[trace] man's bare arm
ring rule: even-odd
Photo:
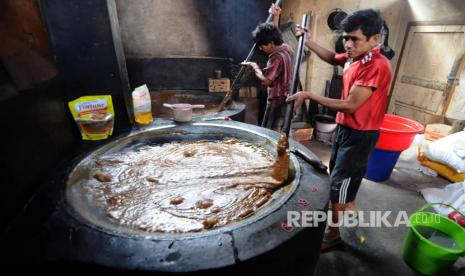
[[[271,86],[272,84],[272,80],[269,79],[264,76],[263,72],[255,62],[242,62],[241,65],[244,65],[254,70],[254,72],[256,76],[261,82],[262,85],[267,86]]]
[[[335,53],[325,48],[324,48],[315,42],[313,41],[308,40],[305,44],[309,49],[316,53],[318,57],[322,59],[324,61],[332,65],[337,65],[335,57]]]
[[[287,101],[296,100],[295,108],[296,110],[302,104],[305,99],[309,99],[314,101],[333,110],[345,113],[353,114],[362,104],[366,102],[373,92],[371,87],[361,86],[353,86],[350,91],[349,95],[346,100],[334,99],[330,98],[321,96],[311,92],[307,92],[303,91],[288,97]]]
[[[322,59],[324,61],[332,65],[337,65],[335,58],[335,52],[329,50],[325,48],[324,48],[317,43],[311,39],[311,35],[310,31],[306,28],[303,28],[299,25],[297,25],[296,31],[298,36],[305,34],[305,45],[312,51],[316,53],[318,57]]]
[[[269,13],[272,14],[272,21],[273,25],[279,29],[279,21],[281,12],[281,8],[273,3],[272,4],[269,10]]]

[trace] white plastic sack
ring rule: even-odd
[[[418,147],[425,148],[426,144],[424,137],[424,134],[416,134],[414,140],[409,148],[405,150],[401,153],[397,163],[396,164],[396,168],[401,168],[418,171],[426,175],[437,176],[438,174],[437,172],[427,167],[421,165],[420,161],[418,159]]]
[[[423,196],[428,203],[444,203],[450,205],[463,212],[465,211],[465,181],[463,182],[450,184],[441,189],[437,188],[425,188],[420,191]],[[453,210],[447,206],[439,205],[433,205],[432,207],[439,213],[446,216]]]
[[[428,159],[437,162],[444,164],[454,169],[459,173],[465,173],[465,131],[461,131],[447,136],[438,140],[437,140],[426,146],[424,153]]]

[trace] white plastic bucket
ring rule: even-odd
[[[315,115],[313,119],[315,129],[314,136],[315,134],[315,139],[321,142],[328,143],[332,143],[333,139],[333,135],[337,125],[334,117],[327,115]]]

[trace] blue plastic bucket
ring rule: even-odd
[[[378,182],[387,180],[390,176],[395,165],[396,164],[401,153],[401,151],[391,151],[383,150],[375,148],[372,152],[368,162],[367,169],[364,177],[367,179]]]

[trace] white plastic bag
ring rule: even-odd
[[[428,203],[436,203],[438,202],[447,204],[452,206],[462,211],[465,211],[465,180],[464,182],[454,183],[448,185],[443,188],[425,188],[420,191],[423,196]],[[452,211],[452,209],[442,205],[433,205],[432,207],[438,212],[446,216]]]
[[[429,168],[422,165],[418,159],[419,147],[424,148],[426,145],[424,134],[417,134],[414,139],[414,140],[409,148],[405,150],[401,153],[397,163],[396,164],[396,168],[401,168],[418,171],[426,175],[433,176],[437,176],[438,174],[437,172]]]
[[[434,161],[444,164],[454,169],[459,173],[465,173],[465,131],[461,131],[447,136],[433,142],[426,147],[424,152],[427,158]]]

